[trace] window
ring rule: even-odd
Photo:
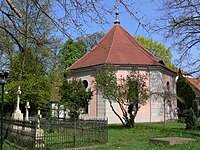
[[[167,84],[167,89],[169,92],[170,88],[170,84],[168,80],[166,84]]]
[[[88,104],[83,108],[81,113],[84,114],[88,114]],[[82,81],[85,88],[86,90],[88,87],[88,81],[86,80],[84,80]]]
[[[88,86],[88,81],[86,80],[84,80],[82,81],[85,88],[86,90]]]

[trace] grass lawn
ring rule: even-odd
[[[108,139],[109,141],[107,145],[96,147],[91,148],[91,149],[98,150],[115,150],[119,149],[124,150],[196,150],[200,149],[200,130],[185,130],[185,124],[179,123],[168,123],[166,124],[162,123],[159,123],[155,124],[136,124],[135,128],[131,128],[127,129],[122,126],[110,126],[109,129],[109,137]],[[175,137],[173,136],[182,137],[186,137],[193,138],[197,141],[195,142],[190,143],[186,144],[174,145],[168,145],[151,143],[150,144],[149,139],[155,137]],[[88,149],[90,148],[86,148],[83,150]]]
[[[100,146],[88,148],[83,148],[81,149],[88,150],[86,149],[99,150],[130,150],[196,150],[200,149],[200,130],[185,130],[185,124],[179,123],[166,123],[168,124],[161,123],[157,123],[155,124],[136,124],[135,128],[125,128],[122,126],[110,126],[108,132],[108,141],[109,139],[108,144]],[[180,137],[186,137],[193,138],[197,141],[190,143],[186,144],[174,145],[168,145],[151,143],[150,144],[149,139],[155,137],[175,137],[173,136]],[[4,147],[5,150],[15,150],[13,149],[7,149]]]

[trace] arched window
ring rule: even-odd
[[[167,84],[167,89],[169,92],[170,88],[170,84],[168,80],[166,84]]]
[[[86,105],[82,110],[82,114],[88,114],[88,105]],[[82,82],[86,90],[88,87],[88,81],[87,80],[83,80]]]
[[[88,81],[86,80],[84,80],[82,81],[85,88],[89,87],[88,86]]]

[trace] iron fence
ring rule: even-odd
[[[13,144],[18,146],[18,147],[30,149],[34,149],[35,143],[36,122],[24,121],[18,120],[14,120],[10,118],[3,118],[3,135],[5,140],[8,141]]]
[[[93,145],[104,144],[108,142],[108,127],[107,129],[108,124],[107,120],[103,119],[82,119],[74,120],[70,119],[64,120],[57,120],[41,119],[39,124],[35,121],[27,121],[13,120],[9,118],[4,118],[3,121],[4,121],[3,132],[5,136],[5,139],[11,143],[13,143],[19,147],[23,149],[46,149],[50,150],[79,147],[91,146]]]

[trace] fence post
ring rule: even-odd
[[[3,116],[4,102],[4,85],[2,82],[2,95],[1,108],[1,145],[0,146],[1,150],[3,150]]]
[[[76,146],[76,118],[74,118],[74,149]]]
[[[106,118],[105,122],[106,120],[106,143],[108,143],[108,118]]]
[[[40,120],[42,116],[40,113],[40,110],[38,110],[37,123],[36,131],[35,136],[36,137],[35,140],[36,145],[34,146],[37,148],[41,148],[45,146],[44,143],[44,139],[43,141],[44,135],[44,131],[45,130],[41,129],[40,122],[41,124]]]

